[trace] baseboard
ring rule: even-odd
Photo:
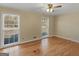
[[[49,35],[48,38],[55,36],[53,35]]]
[[[41,37],[36,39],[23,42],[19,43],[21,44],[30,42],[34,41],[41,40],[45,38],[49,38],[54,36],[55,35],[51,35],[43,38]]]
[[[54,35],[54,36],[65,39],[75,42],[79,43],[79,41],[77,40],[72,39],[74,38],[69,38],[64,36],[58,35]]]
[[[42,37],[34,39],[27,41],[21,42],[15,45],[12,46],[21,45],[22,44],[31,42],[43,39]],[[8,47],[0,47],[0,49],[3,49]],[[49,37],[44,37],[47,38]]]
[[[40,39],[36,39],[27,41],[23,42],[20,42],[19,45],[26,43],[33,42],[33,41],[42,40]]]
[[[44,38],[41,37],[36,39],[23,42],[18,43],[21,44],[22,44],[35,41],[40,40],[46,38],[53,37],[53,34],[52,36],[42,37]]]
[[[21,42],[15,45],[12,46],[21,45],[22,44],[31,42],[43,39],[45,39],[41,37],[39,38],[34,39],[27,41]],[[3,49],[8,47],[0,47],[0,49]],[[52,37],[54,36],[47,36],[49,37],[45,37],[45,38]],[[11,47],[10,45],[9,47]]]
[[[2,49],[14,46],[20,45],[25,43],[34,42],[32,41],[42,40],[39,38],[31,40],[28,41],[22,42],[21,42],[17,44],[11,46],[5,47],[0,47],[0,49]]]

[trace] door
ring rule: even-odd
[[[3,43],[3,47],[5,47],[15,45],[19,43],[20,39],[20,20],[18,15],[8,14],[3,14],[3,24],[2,28],[3,26],[2,33],[3,38],[2,36]]]
[[[43,17],[41,20],[41,25],[42,23],[41,28],[41,34],[42,38],[48,37],[49,33],[49,18],[47,17]]]

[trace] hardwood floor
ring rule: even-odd
[[[7,48],[3,49],[0,50],[0,52],[9,53],[9,55],[14,56],[79,56],[79,43],[74,42],[60,38],[56,37],[50,37],[52,38],[41,39],[43,40],[33,42],[20,45]]]

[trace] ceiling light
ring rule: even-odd
[[[54,10],[51,8],[50,10],[49,8],[45,11],[49,12],[53,12]]]

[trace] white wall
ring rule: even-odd
[[[26,12],[14,9],[2,7],[0,7],[0,13],[7,13],[16,14],[20,15],[20,19],[21,23],[20,21],[21,25],[20,23],[21,27],[20,31],[21,33],[21,40],[19,41],[24,42],[28,41],[33,40],[33,36],[35,36],[40,37],[41,33],[41,18],[44,16],[48,16],[43,14],[42,14],[29,11],[26,11]],[[50,27],[51,25],[50,29],[52,26],[53,22],[52,24],[53,21],[53,17],[51,15],[50,20]],[[50,34],[52,35],[53,30],[51,28],[50,30]]]
[[[75,41],[79,41],[79,12],[74,12],[76,13],[72,13],[68,14],[70,13],[66,14],[55,16],[55,35],[57,35],[62,36],[67,38],[71,38],[71,40]]]
[[[49,36],[53,36],[54,34],[54,28],[55,24],[54,20],[54,16],[50,16],[49,23]]]

